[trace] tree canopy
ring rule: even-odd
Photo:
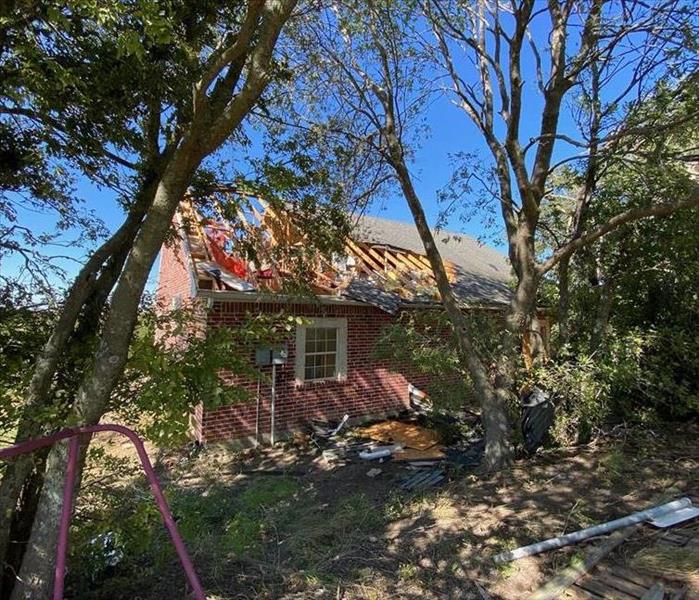
[[[243,372],[246,362],[211,349],[293,326],[292,322],[252,323],[232,336],[219,331],[178,353],[152,336],[153,325],[179,327],[178,314],[156,316],[140,309],[149,274],[185,194],[206,214],[221,187],[235,185],[292,211],[322,254],[338,252],[351,215],[379,199],[408,207],[429,259],[444,309],[437,339],[424,334],[424,323],[409,322],[385,336],[398,341],[425,369],[450,369],[468,379],[479,401],[486,441],[484,471],[505,468],[513,458],[513,418],[521,395],[537,385],[550,389],[577,429],[589,429],[609,414],[640,402],[619,390],[631,387],[660,413],[676,417],[696,410],[696,356],[698,156],[697,6],[686,0],[653,3],[616,1],[344,0],[321,4],[291,0],[185,3],[150,0],[4,3],[0,15],[0,264],[15,256],[23,266],[17,274],[0,273],[3,354],[12,399],[1,408],[15,426],[18,442],[70,424],[94,424],[110,409],[168,414],[180,429],[191,406],[203,396],[220,397],[216,374],[224,355]],[[68,456],[60,445],[41,457],[15,461],[5,470],[0,491],[0,563],[17,535],[27,552],[13,555],[2,583],[16,600],[46,593],[57,532],[56,502]],[[467,318],[451,287],[432,227],[452,221],[453,214],[496,218],[513,272],[512,299],[487,345],[479,337],[479,320]],[[446,126],[434,111],[451,111],[446,127],[458,142],[457,160],[439,195],[444,211],[433,215],[419,184],[421,145],[433,129]],[[52,290],[60,244],[84,247],[84,260],[72,281]],[[105,228],[97,204],[84,196],[85,185],[111,190],[123,212],[122,222]],[[549,357],[540,310],[547,305],[556,313],[555,344]],[[58,223],[40,232],[25,219],[36,210]],[[121,386],[138,391],[141,404],[118,403]],[[613,400],[602,407],[590,391],[599,383]],[[54,300],[45,311],[31,305],[42,294]],[[435,346],[449,364],[434,366]],[[523,339],[531,350],[531,360],[521,360]],[[235,194],[223,211],[236,215]]]

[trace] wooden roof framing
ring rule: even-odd
[[[435,281],[429,261],[425,255],[406,249],[347,238],[344,245],[345,256],[353,259],[354,267],[344,268],[323,256],[310,256],[308,264],[294,263],[296,253],[302,253],[311,245],[306,236],[295,224],[292,214],[282,214],[257,195],[238,190],[222,189],[218,192],[237,196],[235,223],[229,220],[219,199],[214,197],[212,204],[215,219],[204,220],[189,198],[182,203],[180,223],[184,225],[192,255],[191,259],[201,288],[227,289],[220,279],[212,276],[210,266],[213,261],[209,249],[211,241],[207,236],[206,228],[215,228],[227,234],[234,247],[239,243],[238,232],[253,242],[257,256],[256,268],[251,268],[244,248],[239,248],[236,257],[248,265],[247,282],[262,291],[281,291],[287,278],[298,268],[304,269],[304,277],[316,293],[327,295],[341,295],[355,278],[367,279],[381,289],[394,293],[407,300],[426,297],[435,298],[437,294]],[[444,261],[450,281],[455,281],[456,267],[451,262]],[[262,277],[261,264],[269,265],[269,273]]]

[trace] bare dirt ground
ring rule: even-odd
[[[491,558],[497,552],[568,532],[644,508],[662,492],[674,496],[699,489],[699,426],[686,425],[653,430],[619,428],[588,446],[540,452],[535,458],[519,460],[510,471],[487,477],[455,472],[445,486],[413,495],[397,489],[407,470],[397,463],[353,462],[343,466],[328,465],[314,448],[287,445],[255,452],[236,453],[223,447],[210,447],[193,458],[165,461],[171,503],[210,598],[431,599],[523,599],[586,550],[583,544],[496,567]],[[174,556],[156,563],[139,565],[140,576],[96,582],[91,597],[185,598],[184,581]],[[644,538],[615,551],[622,564],[629,547],[637,551]],[[371,468],[382,469],[374,479],[366,475]]]

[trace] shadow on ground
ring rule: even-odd
[[[564,533],[643,508],[659,493],[673,487],[683,491],[699,489],[697,427],[662,432],[622,430],[587,447],[541,453],[533,459],[519,461],[507,472],[482,479],[468,473],[455,473],[448,485],[419,494],[400,493],[397,483],[405,474],[405,468],[395,463],[352,463],[332,468],[313,449],[288,446],[251,453],[234,453],[222,447],[208,449],[194,458],[171,461],[166,472],[169,499],[210,598],[308,598],[379,599],[524,598],[585,549],[581,546],[563,549],[496,568],[490,558],[498,552]],[[82,598],[186,598],[183,575],[154,514],[146,514],[136,550],[126,543],[118,564],[84,575],[85,564],[73,568],[73,594]],[[143,486],[138,480],[120,490],[130,498]],[[77,541],[75,555],[84,550],[88,535]],[[111,515],[110,528],[127,523]],[[367,470],[379,467],[382,473],[371,479]]]

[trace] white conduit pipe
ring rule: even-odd
[[[501,553],[495,556],[493,560],[497,563],[504,563],[550,550],[577,543],[591,537],[603,534],[628,526],[656,518],[675,511],[692,506],[691,500],[685,497],[659,506],[634,513],[625,517],[587,528],[561,536],[518,548],[514,550]]]

